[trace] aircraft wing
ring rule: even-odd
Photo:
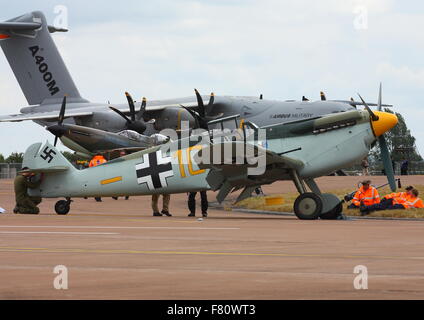
[[[16,122],[28,120],[54,120],[58,119],[59,115],[59,111],[53,111],[51,112],[40,112],[32,113],[24,114],[26,113],[8,115],[4,115],[0,116],[0,122]],[[66,112],[65,118],[72,117],[89,116],[94,113],[90,111],[73,111],[71,110]]]
[[[237,144],[243,144],[243,142],[227,142],[216,144],[212,144],[208,147],[201,149],[194,158],[200,169],[211,169],[206,179],[212,190],[219,190],[217,197],[218,202],[222,202],[230,192],[244,188],[243,192],[238,196],[237,202],[250,196],[251,192],[257,187],[264,184],[269,184],[279,180],[289,179],[291,169],[300,170],[304,165],[303,161],[290,157],[274,153],[259,146],[255,146],[250,144],[246,144],[247,151],[242,155],[237,155]],[[221,148],[221,164],[213,164],[213,153],[216,152],[214,148]],[[225,155],[225,144],[228,149],[233,151],[229,155]],[[262,156],[262,160],[252,163],[252,157],[258,159]],[[257,170],[255,174],[249,173],[248,168]],[[263,173],[260,173],[259,165],[263,169]],[[207,161],[204,160],[203,157],[207,157]]]

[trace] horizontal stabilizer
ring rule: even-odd
[[[32,169],[28,169],[20,171],[20,173],[26,172],[33,173],[54,173],[61,172],[65,171],[69,169],[69,167],[63,166],[55,166],[57,167],[42,168]]]

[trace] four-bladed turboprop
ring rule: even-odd
[[[147,101],[145,97],[143,97],[139,112],[136,113],[134,102],[131,96],[128,92],[125,92],[129,107],[130,111],[130,119],[122,112],[118,109],[114,107],[108,107],[112,110],[118,114],[126,120],[126,129],[129,130],[135,131],[141,134],[146,130],[146,124],[142,120],[144,113],[146,109]]]

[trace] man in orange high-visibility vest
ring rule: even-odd
[[[107,162],[105,158],[101,154],[97,154],[91,159],[89,163],[89,167],[93,167],[104,163]]]
[[[407,209],[414,208],[424,208],[424,204],[422,200],[418,196],[419,193],[417,189],[412,189],[410,192],[408,198],[407,196],[407,201],[403,204]]]
[[[360,206],[361,215],[366,215],[373,211],[382,210],[404,209],[417,208],[424,208],[424,204],[422,200],[418,196],[419,193],[418,190],[414,188],[404,193],[403,192],[396,194],[391,198],[381,202],[381,203],[369,206]]]
[[[408,186],[405,188],[405,192],[401,192],[393,193],[388,194],[383,197],[382,196],[381,202],[386,201],[387,201],[396,197],[400,197],[407,198],[412,195],[411,190],[415,188],[412,186]]]
[[[380,203],[380,199],[379,194],[376,188],[372,186],[371,185],[371,181],[369,180],[365,180],[361,182],[362,186],[358,189],[354,196],[352,200],[352,203],[347,208],[352,209],[359,208],[361,204],[368,206]]]
[[[101,154],[97,154],[90,160],[89,165],[90,168],[104,163],[107,162],[105,158]],[[102,202],[101,197],[95,197],[95,200],[98,202]]]

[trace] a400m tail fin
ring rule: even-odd
[[[0,44],[10,65],[27,100],[30,105],[56,103],[62,99],[67,93],[69,102],[88,102],[80,96],[80,95],[50,34],[51,32],[62,31],[66,30],[48,26],[44,14],[38,10],[9,20],[5,22],[0,22]]]

